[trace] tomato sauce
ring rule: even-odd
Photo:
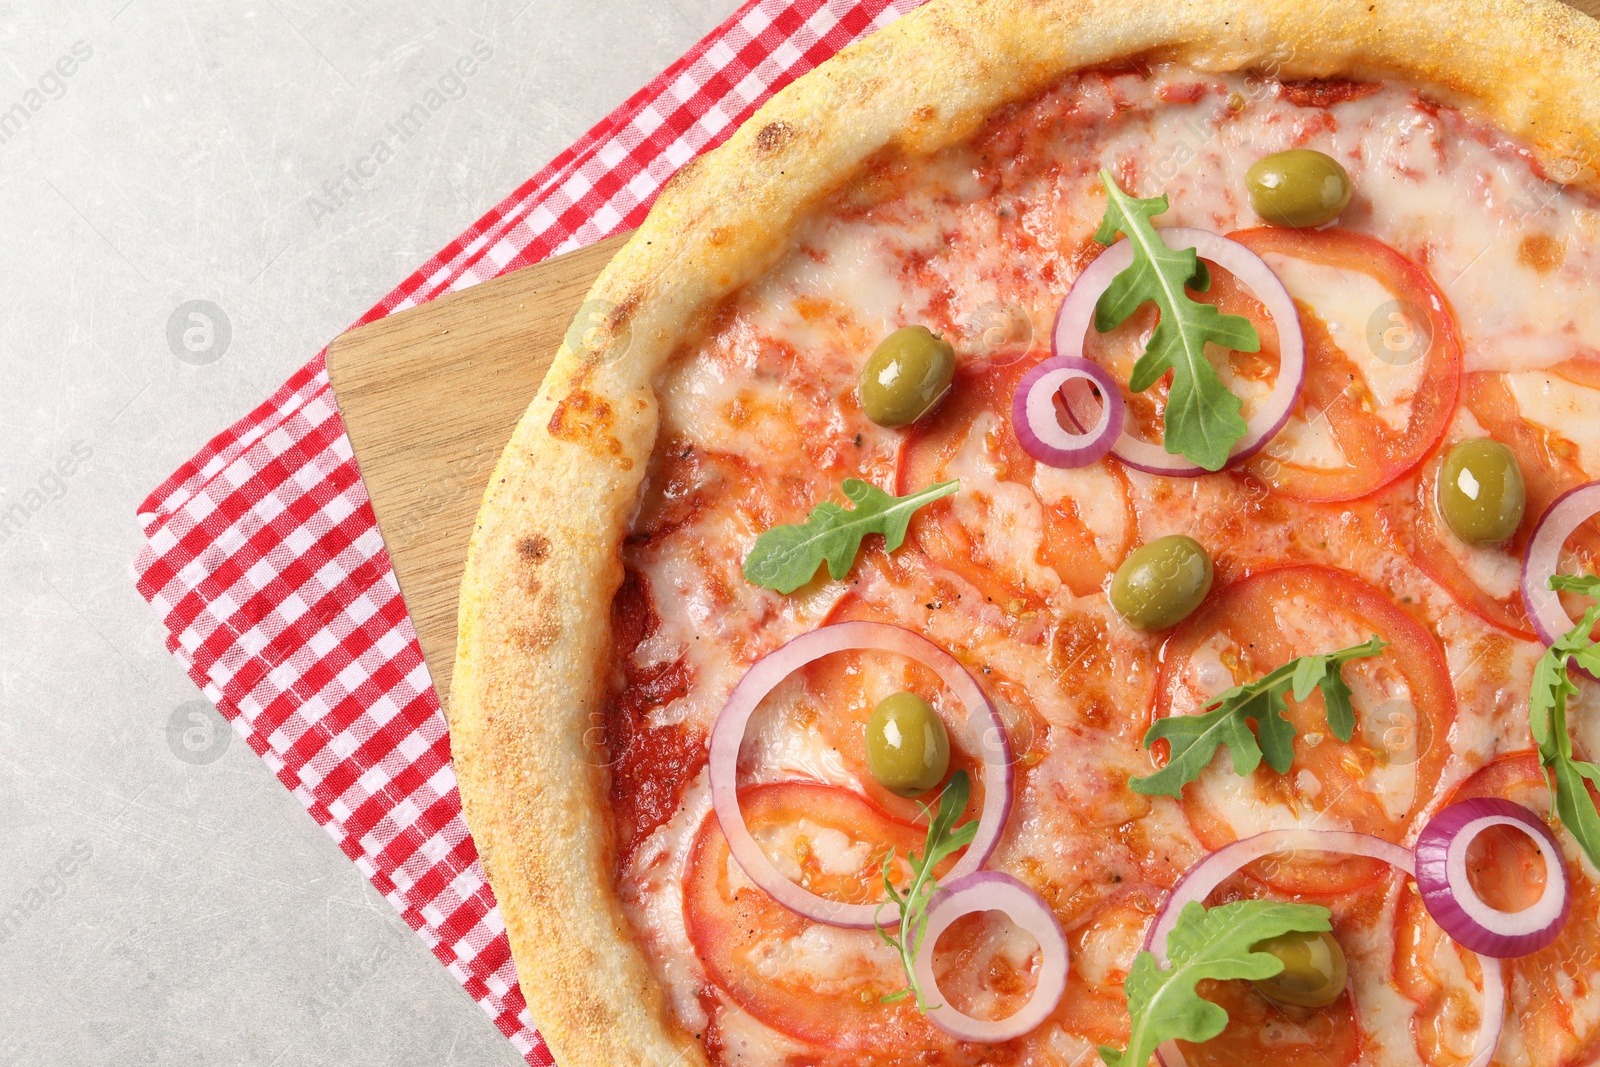
[[[1361,98],[1378,92],[1382,87],[1379,83],[1350,81],[1345,79],[1317,79],[1301,81],[1287,81],[1282,83],[1283,92],[1287,99],[1302,107],[1328,107],[1333,104]]]
[[[640,668],[633,660],[637,648],[660,625],[646,577],[630,568],[612,604],[613,671],[620,679],[601,715],[602,737],[585,739],[610,762],[613,823],[624,853],[630,853],[674,813],[679,805],[682,785],[707,761],[706,734],[682,725],[654,726],[648,721],[651,712],[686,694],[694,679],[685,658]]]

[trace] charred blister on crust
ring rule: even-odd
[[[793,139],[796,131],[789,123],[782,121],[766,123],[756,135],[755,145],[758,152],[769,155],[777,153]]]
[[[559,636],[560,628],[549,616],[542,612],[531,612],[537,617],[523,625],[515,627],[511,630],[519,646],[531,651],[540,651],[551,646]]]
[[[536,564],[547,557],[549,550],[549,542],[544,536],[536,534],[523,537],[518,541],[517,550],[520,557],[527,563]]]
[[[614,422],[614,412],[608,401],[580,386],[569,391],[556,405],[548,424],[548,432],[556,439],[579,443],[599,432],[608,431]]]
[[[522,577],[522,588],[531,597],[537,598],[542,588],[542,583],[538,576],[540,564],[548,557],[550,545],[548,539],[541,535],[536,534],[520,538],[516,545],[517,556],[525,566],[525,572]]]
[[[547,425],[548,433],[555,439],[586,446],[597,455],[613,457],[621,470],[630,470],[633,466],[633,459],[625,454],[621,441],[610,432],[615,423],[615,412],[610,402],[581,386],[577,385],[558,401]]]
[[[559,606],[555,598],[560,591],[547,576],[555,565],[551,536],[543,532],[529,532],[508,537],[499,548],[507,562],[506,572],[509,580],[502,586],[504,593],[492,606],[496,628],[505,634],[509,643],[526,652],[538,653],[550,648],[562,635]]]

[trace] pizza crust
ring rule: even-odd
[[[1331,0],[1310,15],[1301,0],[988,0],[936,0],[840,54],[776,95],[719,148],[689,163],[670,181],[644,224],[596,281],[585,308],[601,310],[574,329],[500,459],[478,518],[461,591],[458,657],[449,715],[453,757],[469,826],[496,894],[533,1019],[564,1066],[707,1063],[699,1042],[675,1023],[617,902],[600,716],[609,660],[609,606],[623,577],[618,548],[632,518],[658,428],[655,380],[704,310],[772,266],[809,210],[879,152],[925,155],[967,138],[997,108],[1041,91],[1073,70],[1128,61],[1177,61],[1209,72],[1269,68],[1283,78],[1397,78],[1484,116],[1535,147],[1551,177],[1594,188],[1600,149],[1600,25],[1554,0]]]

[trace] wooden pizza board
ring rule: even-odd
[[[330,344],[326,358],[333,389],[393,567],[441,702],[448,698],[455,653],[457,594],[472,526],[494,464],[523,411],[534,395],[595,277],[630,235],[622,234],[349,331]]]

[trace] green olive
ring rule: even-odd
[[[1475,438],[1458,443],[1448,453],[1440,471],[1436,503],[1441,516],[1458,537],[1471,544],[1492,544],[1507,540],[1517,531],[1524,514],[1526,499],[1524,481],[1516,457],[1507,446],[1489,438]]]
[[[911,797],[928,791],[942,781],[948,769],[950,756],[948,736],[944,724],[928,703],[914,693],[900,692],[885,698],[873,711],[866,729],[866,750],[869,769],[881,785],[897,795]]]
[[[1257,943],[1252,950],[1273,954],[1285,963],[1283,971],[1271,978],[1251,982],[1262,995],[1277,1003],[1310,1008],[1323,1007],[1333,1003],[1343,994],[1347,983],[1347,962],[1344,952],[1332,934],[1326,931],[1318,933],[1292,932]]]
[[[881,342],[866,362],[861,375],[858,391],[863,410],[870,419],[884,427],[901,427],[911,424],[933,409],[949,390],[955,367],[955,353],[951,345],[922,326],[909,326],[894,331]]]
[[[1257,214],[1270,223],[1299,228],[1320,226],[1338,217],[1348,204],[1352,194],[1352,183],[1346,170],[1330,156],[1310,149],[1293,149],[1262,158],[1248,169],[1246,180],[1251,202]]]
[[[1158,539],[1132,552],[1117,569],[1110,588],[1110,605],[1129,623],[1140,630],[1161,630],[1176,624],[1195,610],[1210,590],[1213,579],[1212,561],[1204,548],[1193,539],[1182,535],[1170,535]]]

